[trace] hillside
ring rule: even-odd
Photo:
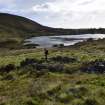
[[[42,25],[38,23],[24,17],[10,14],[4,13],[0,13],[0,37],[1,39],[16,38],[16,39],[18,38],[22,40],[26,38],[33,37],[31,36],[47,35],[57,35],[55,34],[59,35],[61,34],[63,35],[70,34],[74,35],[72,34],[84,34],[93,33],[91,34],[100,33],[105,33],[105,29],[102,28],[98,29],[67,29],[57,28],[53,28],[45,26]]]
[[[7,38],[12,37],[19,37],[23,38],[21,37],[25,38],[23,37],[28,37],[28,34],[31,34],[36,33],[34,34],[41,32],[46,29],[48,28],[46,27],[45,27],[33,21],[23,17],[9,14],[4,13],[0,13],[0,37],[2,38],[9,37]]]

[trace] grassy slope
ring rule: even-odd
[[[47,72],[44,74],[38,77],[36,72],[31,72],[32,68],[19,69],[9,72],[11,73],[0,74],[0,100],[1,105],[66,105],[64,104],[71,105],[104,105],[105,101],[105,75],[103,74],[98,75],[96,74],[92,74],[78,73],[79,68],[82,62],[87,62],[98,59],[105,59],[105,48],[104,43],[105,45],[105,38],[104,40],[100,40],[91,42],[80,43],[75,46],[65,48],[61,49],[49,49],[50,53],[49,57],[60,55],[74,57],[78,59],[78,61],[72,64],[66,63],[64,66],[71,72],[75,70],[77,72],[73,74],[59,73],[55,73]],[[26,50],[28,49],[24,50],[14,50],[10,51],[6,50],[5,51],[1,50],[0,55],[0,65],[6,65],[10,63],[12,63],[19,66],[19,62],[26,58],[34,58],[41,59],[43,56],[43,49],[34,49]],[[12,79],[8,80],[7,77],[12,77]]]
[[[22,38],[29,37],[28,34],[36,33],[41,31],[44,26],[42,26],[39,24],[33,21],[23,17],[9,14],[1,13],[0,14],[0,37],[3,38],[1,37],[8,38],[14,37],[18,38],[18,37]]]
[[[0,40],[1,38],[0,42],[2,40],[10,39],[8,38],[13,38],[23,40],[27,38],[29,38],[33,36],[50,35],[52,34],[63,33],[62,30],[54,28],[52,28],[45,26],[41,25],[38,23],[27,18],[20,16],[10,14],[6,13],[0,13]],[[64,33],[66,31],[65,29]]]

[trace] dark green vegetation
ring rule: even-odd
[[[102,28],[98,29],[66,29],[58,28],[54,28],[43,26],[29,19],[19,16],[9,14],[5,13],[0,13],[0,47],[5,48],[15,49],[17,48],[19,49],[25,47],[23,46],[22,45],[23,41],[28,38],[37,36],[46,35],[72,35],[85,34],[89,34],[89,33],[93,34],[100,33],[104,34],[105,33],[105,29]],[[11,46],[11,44],[14,44],[14,46]]]
[[[61,47],[62,48],[49,49],[49,58],[47,63],[44,59],[43,49],[24,49],[18,50],[12,49],[14,50],[2,49],[0,51],[0,105],[104,105],[105,103],[105,76],[104,72],[99,72],[101,67],[98,63],[100,62],[100,63],[104,65],[105,59],[105,39],[96,41],[90,40],[86,42],[82,42],[70,47],[65,48]],[[91,66],[95,68],[94,72],[87,72],[87,68]],[[99,70],[96,73],[95,70]],[[99,69],[95,69],[98,67]]]

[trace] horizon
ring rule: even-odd
[[[19,1],[14,0],[10,0],[4,1],[5,0],[0,0],[0,12],[3,13],[7,13],[16,15],[28,18],[36,22],[45,26],[57,28],[73,29],[88,28],[105,28],[105,24],[104,19],[105,15],[104,11],[105,11],[104,5],[105,7],[105,1],[103,0],[43,0],[32,0],[30,1],[26,0],[25,2],[22,0],[17,0]]]

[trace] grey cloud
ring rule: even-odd
[[[86,0],[88,1],[84,1],[78,5],[85,5],[90,4],[96,1],[94,0]]]
[[[72,28],[76,27],[89,27],[93,26],[99,27],[97,26],[105,27],[104,18],[105,16],[104,11],[105,11],[104,7],[105,5],[104,0],[9,0],[3,1],[5,0],[0,0],[0,12],[5,12],[12,13],[18,15],[24,16],[36,21],[44,25],[46,25],[56,27]],[[33,11],[33,7],[37,5],[38,5],[42,8],[40,9],[42,10],[44,9],[48,11]],[[51,6],[47,4],[50,3],[52,7],[49,7]],[[87,6],[90,4],[92,6]],[[95,3],[95,7],[94,5]],[[103,5],[103,9],[102,7]]]

